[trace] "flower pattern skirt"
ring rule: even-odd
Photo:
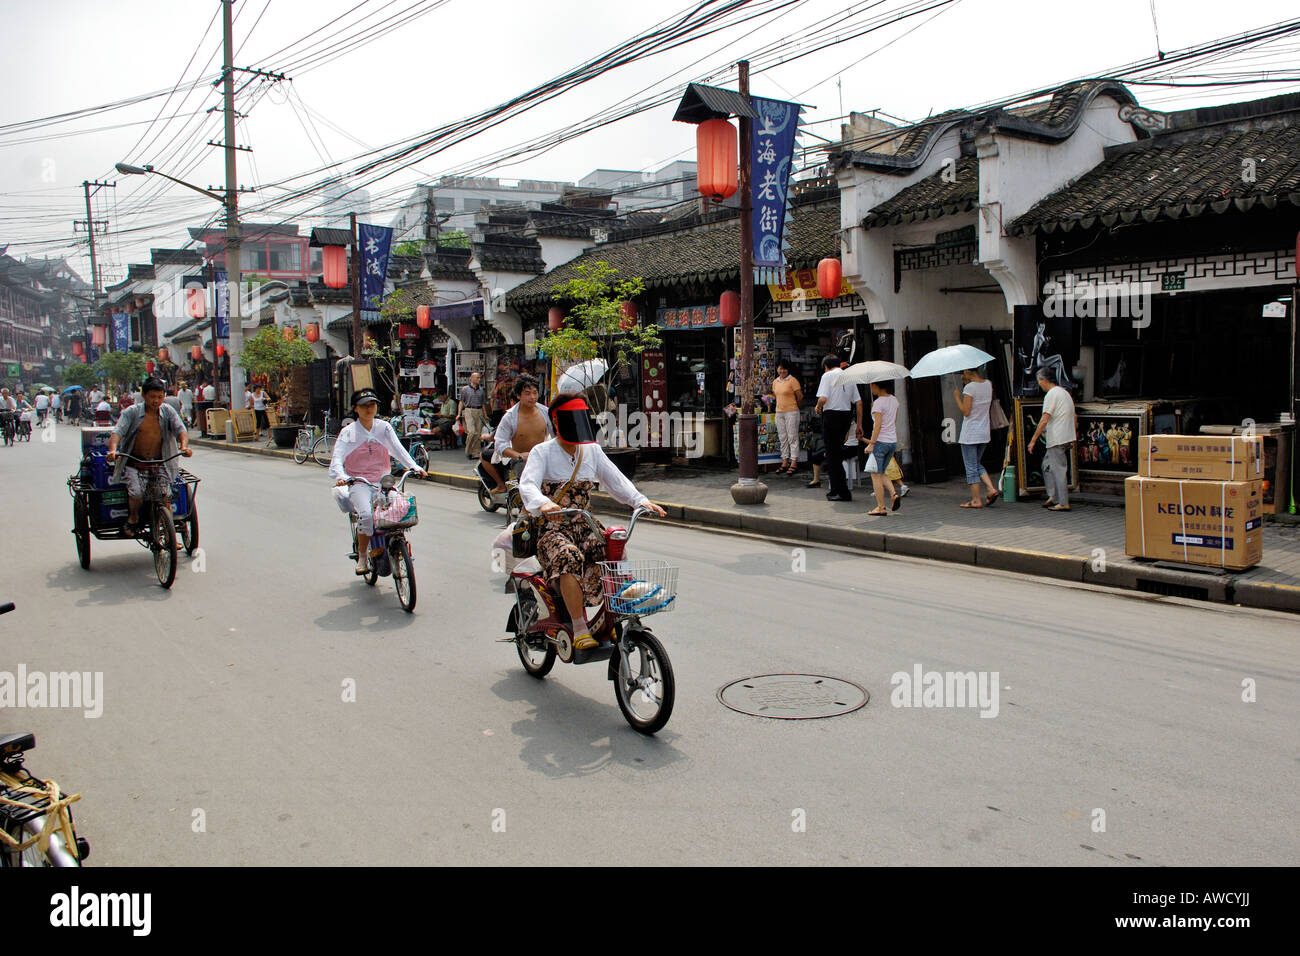
[[[587,605],[594,605],[602,601],[601,572],[599,562],[605,560],[606,551],[603,536],[597,534],[582,515],[566,515],[561,518],[547,521],[538,542],[537,556],[547,580],[555,587],[556,578],[571,573],[580,583]],[[567,482],[543,482],[542,491],[562,508],[576,508],[587,510],[592,486],[591,481],[576,481],[559,500],[553,497]]]

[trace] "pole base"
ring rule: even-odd
[[[730,490],[735,504],[742,505],[755,505],[764,504],[768,490],[768,486],[760,481],[754,480],[747,481],[743,479],[731,486]]]

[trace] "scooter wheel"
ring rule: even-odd
[[[483,510],[490,513],[494,513],[501,508],[501,503],[494,501],[492,496],[488,489],[484,487],[480,484],[477,492],[478,498],[478,502]]]

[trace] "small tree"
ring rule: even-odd
[[[641,277],[618,280],[618,270],[603,261],[577,266],[578,276],[553,289],[553,299],[571,302],[568,318],[561,329],[547,333],[538,346],[545,354],[563,365],[598,358],[604,360],[608,368],[608,381],[614,381],[631,363],[631,359],[648,349],[660,347],[662,341],[657,326],[642,325],[628,319],[621,310],[621,303],[644,293],[645,284]]]
[[[88,389],[98,382],[99,378],[95,368],[88,364],[78,362],[66,367],[63,371],[62,376],[64,384],[72,386],[80,386]]]
[[[290,368],[308,364],[315,358],[311,345],[299,336],[286,341],[282,328],[274,325],[267,325],[246,341],[238,363],[253,376],[263,376],[278,383],[277,393],[283,397],[288,391],[288,373]]]
[[[145,375],[145,359],[140,351],[111,351],[104,354],[93,366],[96,376],[111,386],[130,388],[140,383]]]

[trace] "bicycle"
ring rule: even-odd
[[[316,427],[304,423],[299,427],[295,441],[293,455],[295,462],[299,464],[305,463],[312,455],[313,446],[318,436]]]
[[[332,459],[335,444],[342,429],[341,426],[337,431],[331,432],[330,425],[333,417],[327,414],[324,417],[324,429],[322,434],[316,438],[312,446],[311,453],[312,458],[321,466],[328,467]],[[346,417],[343,421],[343,428],[353,420]]]
[[[415,498],[408,498],[409,509],[405,516],[396,522],[385,522],[376,517],[370,543],[370,571],[363,577],[367,585],[374,586],[379,576],[392,576],[400,605],[408,613],[412,613],[416,603],[417,594],[411,547],[406,538],[406,531],[418,523]],[[403,495],[406,478],[414,472],[408,469],[397,479],[387,475],[378,485],[363,478],[346,478],[347,485],[359,483],[367,485],[374,491],[386,494],[391,488]],[[358,559],[357,538],[358,521],[355,514],[349,513],[349,520],[353,551],[347,556],[353,561]]]
[[[3,443],[7,447],[15,444],[17,432],[17,413],[13,411],[0,411],[0,430],[3,434]]]
[[[70,806],[81,799],[80,794],[64,794],[55,781],[37,778],[23,767],[25,753],[35,748],[35,736],[29,733],[0,733],[0,867],[80,867],[89,854],[89,841],[76,835]],[[13,602],[0,605],[0,615],[15,610]]]

